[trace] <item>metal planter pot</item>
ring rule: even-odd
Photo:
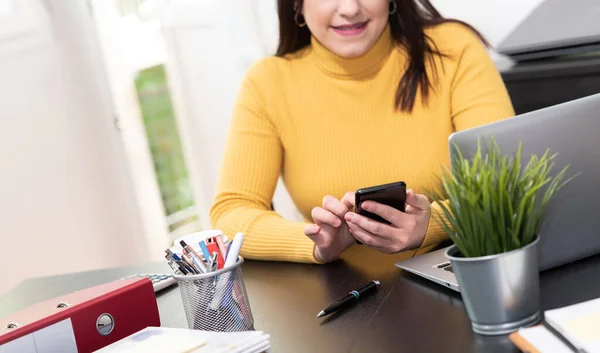
[[[454,245],[446,250],[445,255],[450,261],[458,282],[463,301],[474,331],[483,335],[502,335],[511,333],[522,327],[532,326],[541,320],[539,293],[539,273],[538,250],[539,236],[534,242],[522,248],[505,253],[489,256],[469,258],[461,257],[458,248]]]

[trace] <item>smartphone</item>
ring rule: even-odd
[[[362,202],[369,200],[390,206],[403,212],[405,212],[406,198],[406,183],[402,181],[374,186],[360,189],[355,192],[355,201],[356,213],[386,224],[390,224],[390,222],[377,215],[362,209],[361,206]]]

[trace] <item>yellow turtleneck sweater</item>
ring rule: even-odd
[[[262,59],[250,68],[243,82],[234,108],[215,201],[211,209],[212,226],[231,237],[238,231],[246,234],[241,255],[250,259],[315,262],[313,255],[314,243],[302,233],[306,223],[287,220],[269,208],[280,173],[293,201],[307,222],[312,223],[311,212],[313,207],[320,206],[324,196],[329,195],[340,198],[347,192],[370,186],[402,180],[419,194],[437,186],[435,178],[449,162],[448,136],[453,132],[513,116],[514,112],[504,84],[485,48],[473,32],[458,24],[443,24],[426,31],[446,57],[438,59],[436,75],[429,71],[431,77],[438,77],[425,107],[418,96],[411,114],[397,112],[393,106],[396,90],[407,60],[406,52],[394,43],[388,26],[371,51],[358,59],[344,59],[329,51],[314,38],[310,46],[286,58],[270,57]],[[440,225],[432,217],[422,248],[447,239]]]

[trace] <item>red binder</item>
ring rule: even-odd
[[[34,342],[36,346],[44,346],[44,351],[53,351],[50,347],[61,347],[76,346],[76,352],[81,353],[93,352],[143,329],[149,326],[160,326],[158,307],[152,283],[147,277],[139,279],[119,280],[72,293],[33,305],[0,320],[0,350],[20,346],[16,351],[26,351],[25,346],[29,342]],[[59,350],[66,351],[66,347]]]

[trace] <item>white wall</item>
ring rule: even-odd
[[[87,4],[83,1],[61,0],[47,0],[44,6],[37,0],[18,0],[31,2],[39,15],[36,19],[41,35],[38,41],[23,41],[22,45],[15,45],[16,38],[0,40],[0,48],[13,48],[0,51],[0,264],[3,279],[0,283],[0,293],[27,277],[143,262],[148,254],[119,133],[113,123],[112,109],[106,79],[99,62],[101,57],[92,30]]]

